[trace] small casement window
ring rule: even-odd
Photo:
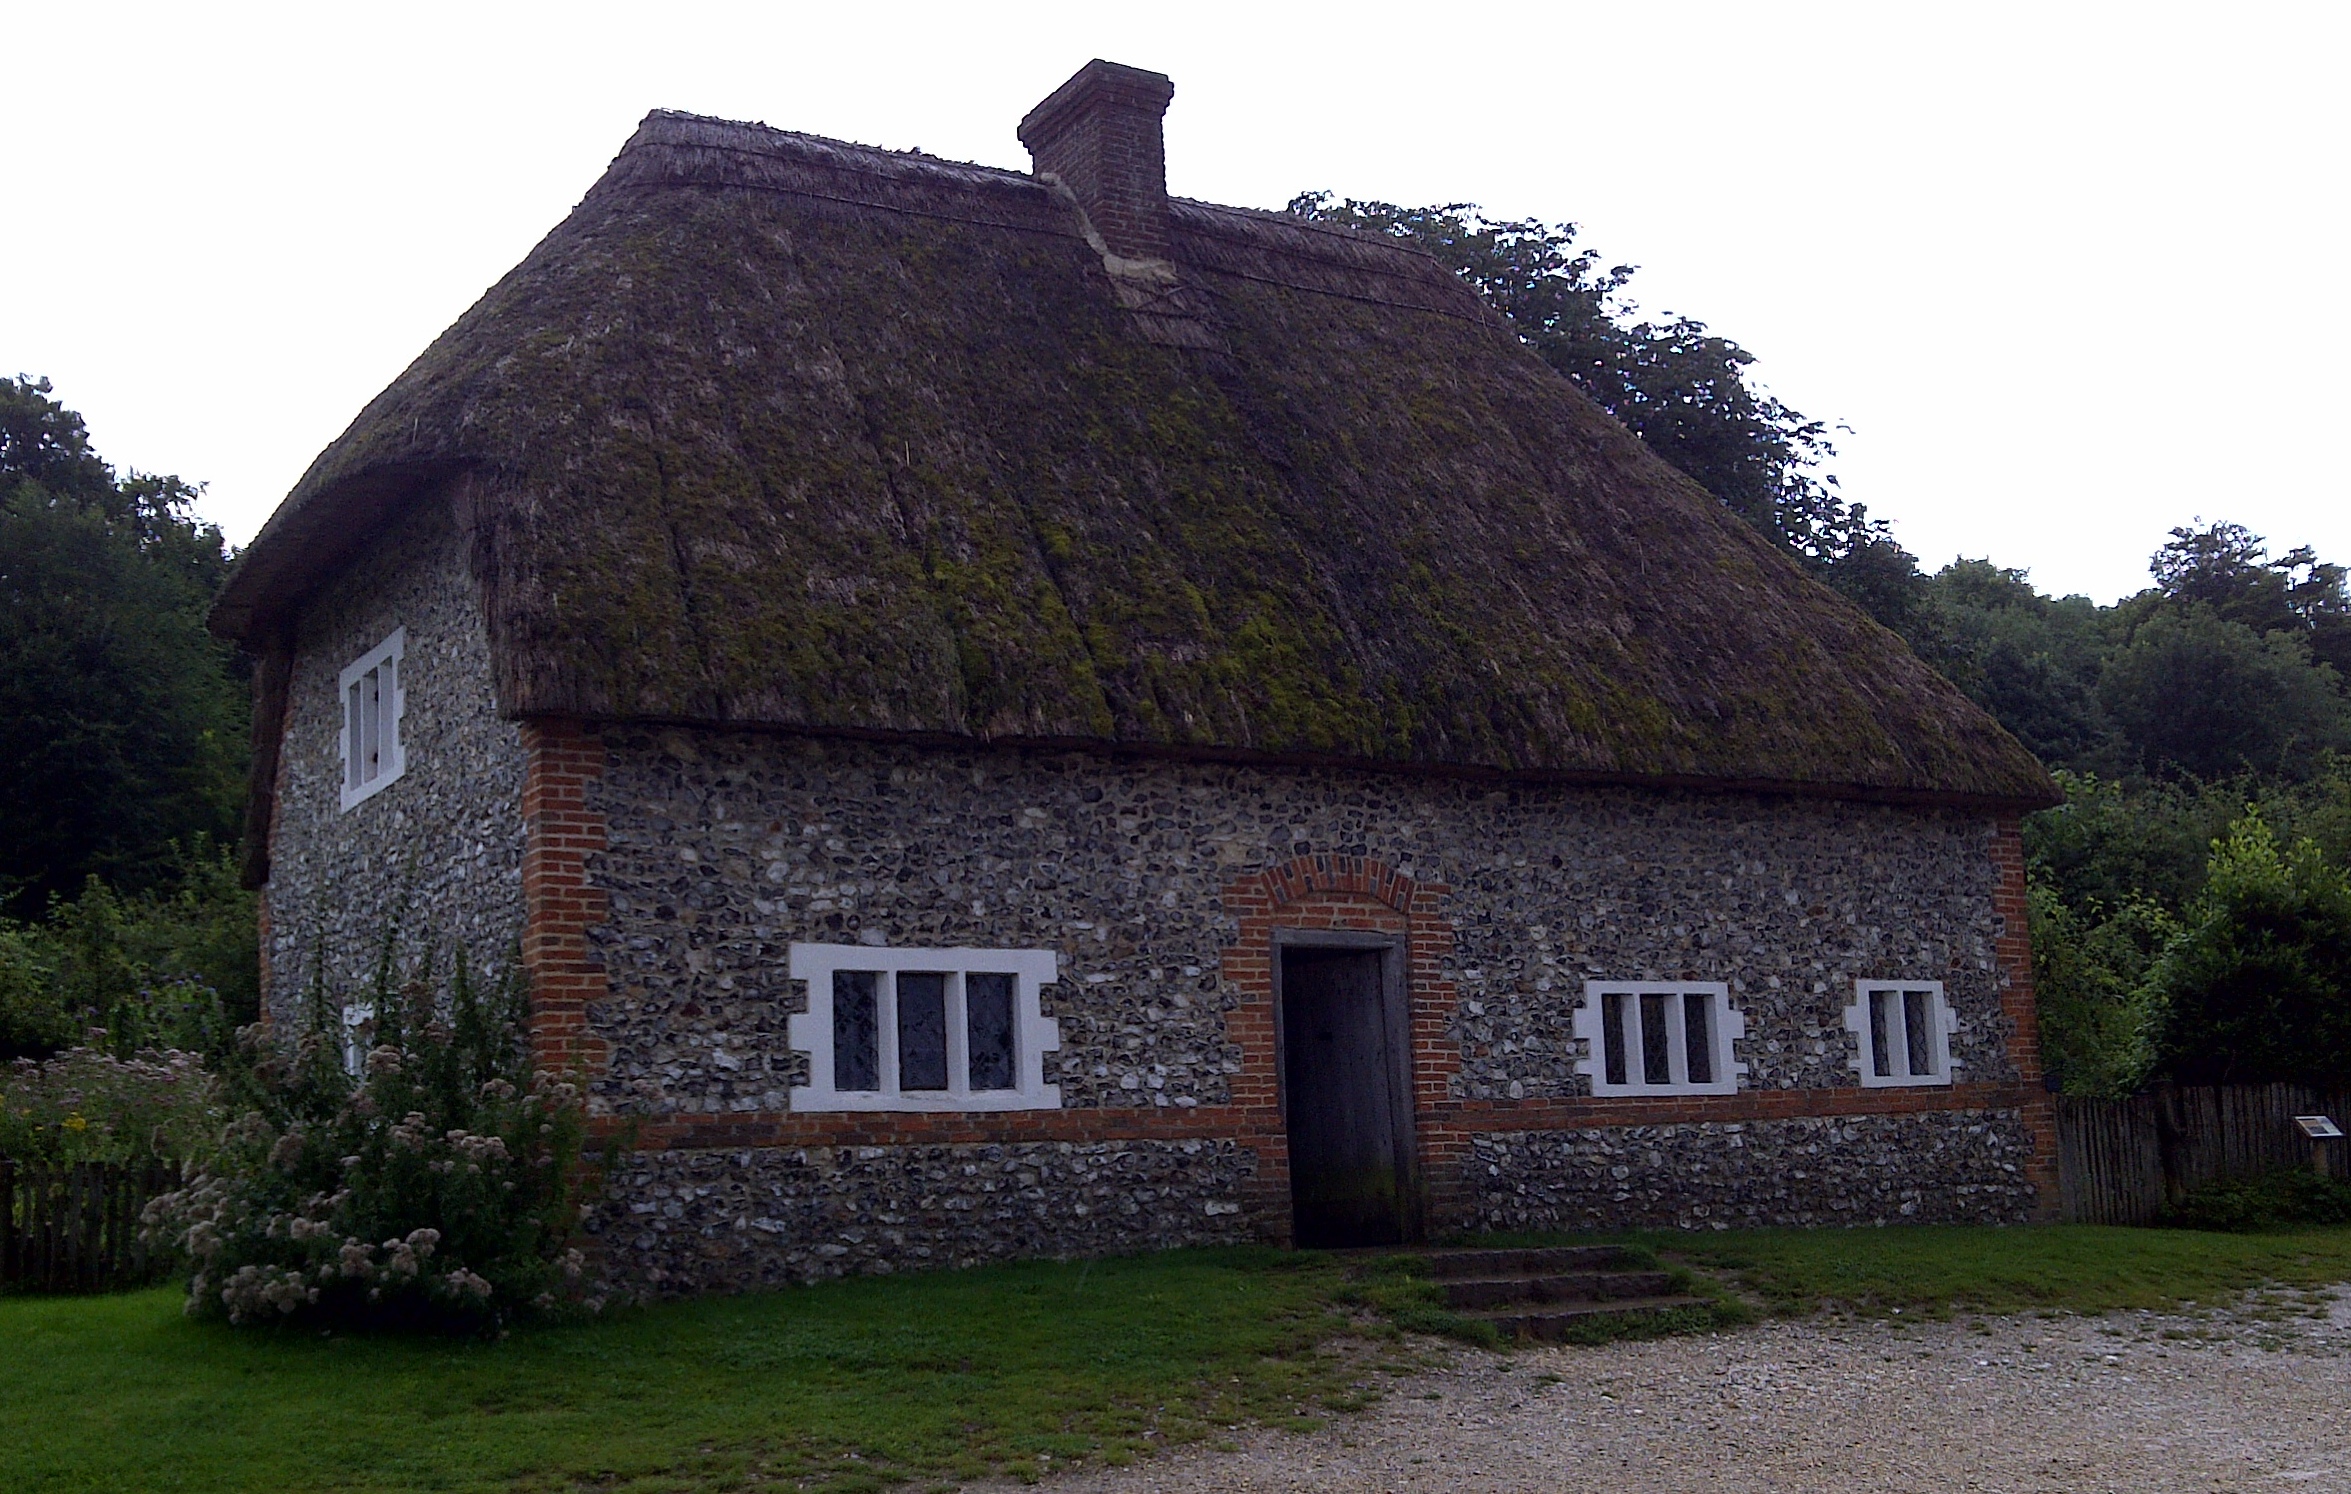
[[[346,1004],[342,1014],[342,1045],[344,1066],[348,1074],[355,1078],[362,1077],[367,1053],[372,1049],[375,1032],[375,1008],[372,1002]]]
[[[402,674],[404,628],[394,630],[386,639],[341,672],[339,694],[342,718],[340,737],[341,776],[340,807],[346,811],[391,784],[405,769],[400,727],[405,701]]]
[[[1845,1025],[1858,1041],[1855,1062],[1863,1087],[1950,1085],[1957,1062],[1950,1057],[1950,1038],[1957,1025],[1939,981],[1857,981],[1855,1001],[1845,1009]]]
[[[1727,984],[1700,982],[1590,982],[1574,1017],[1574,1035],[1584,1042],[1587,1056],[1578,1062],[1577,1070],[1590,1078],[1594,1096],[1736,1093],[1748,1066],[1735,1058],[1734,1043],[1746,1035],[1745,1016],[1731,1006]]]
[[[1041,1014],[1041,988],[1057,981],[1057,954],[1050,950],[931,949],[794,943],[790,950],[789,975],[808,984],[808,1010],[789,1018],[789,1045],[809,1054],[810,1082],[791,1091],[792,1110],[988,1111],[1060,1108],[1060,1088],[1044,1081],[1044,1054],[1059,1047],[1058,1022]]]

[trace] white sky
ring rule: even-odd
[[[2351,388],[2351,277],[2344,273],[2351,7],[2334,4],[1945,4],[1021,5],[702,4],[162,6],[0,0],[11,164],[0,200],[0,373],[48,374],[111,461],[210,483],[202,509],[241,542],[360,407],[569,210],[649,108],[677,108],[1020,169],[1019,116],[1091,56],[1170,73],[1169,185],[1182,195],[1269,208],[1310,187],[1406,203],[1473,199],[1498,215],[1574,220],[1610,262],[1633,262],[1644,307],[1694,315],[1758,353],[1762,382],[1803,412],[1849,426],[1835,471],[1931,567],[1963,552],[2029,568],[2043,588],[2111,598],[2138,589],[2165,529],[2203,514],[2351,563],[2351,480],[2335,458]]]

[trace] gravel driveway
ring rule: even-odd
[[[1251,1432],[1220,1448],[1191,1448],[1122,1470],[1092,1469],[1050,1479],[1050,1494],[1150,1494],[1154,1491],[1688,1491],[2116,1491],[2351,1490],[2351,1293],[2263,1293],[2218,1312],[1924,1322],[1824,1318],[1772,1324],[1718,1336],[1515,1353],[1441,1352],[1442,1365],[1402,1379],[1381,1374],[1382,1403],[1311,1435]]]

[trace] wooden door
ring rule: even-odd
[[[1395,1243],[1405,1238],[1408,1213],[1402,1137],[1406,1134],[1396,1074],[1380,949],[1288,947],[1280,951],[1284,1048],[1283,1073],[1296,1243],[1324,1248]]]

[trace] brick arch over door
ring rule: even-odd
[[[1442,907],[1451,890],[1446,884],[1420,880],[1377,858],[1326,853],[1300,856],[1238,878],[1223,889],[1224,908],[1237,922],[1237,936],[1223,957],[1223,977],[1238,999],[1227,1020],[1230,1039],[1241,1051],[1241,1070],[1231,1086],[1233,1103],[1265,1118],[1265,1131],[1281,1137],[1279,1075],[1275,1067],[1274,930],[1377,932],[1405,939],[1414,1112],[1425,1120],[1452,1100],[1461,1057],[1454,1029],[1457,992],[1445,969],[1453,947],[1453,928]],[[1437,1196],[1428,1201],[1439,1206],[1467,1150],[1467,1138],[1423,1123],[1418,1129],[1418,1171]],[[1286,1145],[1261,1152],[1261,1206],[1277,1217],[1287,1216],[1289,1179]]]

